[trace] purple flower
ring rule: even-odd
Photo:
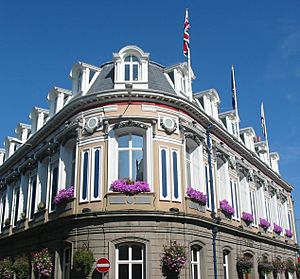
[[[55,205],[56,204],[57,205],[67,201],[73,198],[74,196],[74,187],[72,186],[67,189],[63,189],[59,191],[59,192],[55,197],[53,201]]]
[[[120,179],[113,181],[110,188],[113,192],[120,192],[126,194],[132,195],[143,192],[150,192],[150,188],[147,182],[141,181],[137,181],[135,182],[131,180],[127,179]]]
[[[39,275],[43,275],[45,277],[50,277],[53,267],[52,258],[47,248],[44,249],[38,252],[33,253],[32,256],[32,266],[35,272],[36,271]]]
[[[222,211],[225,215],[227,215],[231,217],[234,213],[235,212],[233,207],[229,205],[228,201],[225,199],[221,201],[220,202],[220,207]]]
[[[281,234],[283,230],[283,228],[275,223],[274,224],[273,231],[278,234]]]
[[[266,219],[260,218],[260,222],[259,225],[265,230],[267,230],[270,226],[270,224]]]
[[[248,223],[252,223],[254,220],[253,215],[250,213],[246,212],[242,212],[242,218],[241,216],[242,220],[243,220]]]
[[[292,231],[288,229],[286,229],[285,232],[285,236],[289,238],[291,238],[293,235]]]
[[[207,196],[201,192],[192,188],[193,187],[188,187],[186,193],[189,198],[193,201],[197,202],[202,205],[206,205],[207,201]]]

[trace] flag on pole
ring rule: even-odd
[[[266,138],[267,137],[267,133],[266,124],[264,110],[263,103],[261,103],[261,125],[264,137]]]
[[[234,67],[232,64],[231,73],[231,77],[232,93],[232,106],[235,111],[237,110],[237,101],[236,88],[235,75],[234,71]]]
[[[186,11],[184,23],[184,38],[183,51],[185,56],[188,56],[189,54],[189,47],[190,39],[189,32],[190,26],[188,16],[188,9],[186,9]]]

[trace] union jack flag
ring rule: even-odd
[[[188,9],[186,9],[186,11],[184,23],[184,38],[183,51],[185,56],[188,56],[189,54],[189,48],[190,38],[189,33],[190,25],[188,17]]]

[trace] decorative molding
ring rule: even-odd
[[[203,144],[203,141],[195,134],[191,132],[186,132],[185,131],[184,136],[186,139],[189,138],[196,142],[197,145],[199,146]]]
[[[169,117],[164,117],[160,119],[160,124],[161,128],[163,128],[168,135],[172,134],[173,133],[177,130],[177,124],[175,120]],[[170,119],[173,123],[173,127],[171,128],[166,126],[168,125],[165,124],[165,120],[168,119]]]
[[[30,170],[31,169],[35,166],[37,162],[35,158],[30,157],[30,158],[25,159],[25,161],[20,165],[18,170],[20,173],[24,173],[26,170]]]
[[[143,123],[138,121],[128,120],[129,121],[124,121],[117,123],[113,125],[113,129],[117,129],[131,127],[136,127],[144,129],[148,129],[149,127],[149,126]]]
[[[20,172],[16,169],[14,170],[10,173],[8,175],[6,178],[6,180],[9,184],[13,182],[17,181],[20,175]]]

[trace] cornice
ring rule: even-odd
[[[91,108],[104,106],[109,104],[125,102],[149,102],[169,106],[176,110],[186,113],[206,129],[209,125],[213,124],[213,128],[210,132],[222,141],[235,151],[242,157],[257,168],[261,170],[262,173],[285,189],[289,192],[294,188],[285,181],[265,163],[263,162],[249,150],[232,135],[227,132],[214,118],[208,115],[195,104],[182,97],[162,91],[157,91],[149,89],[132,89],[131,94],[122,89],[112,89],[81,96],[77,96],[72,98],[69,103],[65,106],[56,114],[41,128],[33,135],[10,157],[4,163],[0,168],[0,177],[16,164],[19,163],[19,158],[24,157],[49,135],[54,132],[74,115]]]

